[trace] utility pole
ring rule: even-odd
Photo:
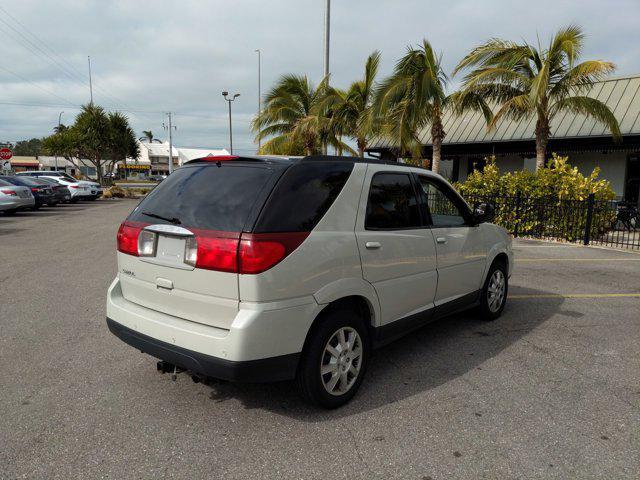
[[[57,133],[59,134],[60,133],[61,125],[61,117],[64,112],[65,111],[63,111],[59,113],[58,128],[58,129]],[[58,158],[57,151],[56,149],[55,160],[55,170],[58,171]],[[65,170],[66,172],[66,167]]]
[[[325,20],[324,29],[324,77],[328,76],[330,72],[329,63],[330,41],[330,0],[326,0]]]
[[[172,125],[172,112],[167,112],[168,120],[168,125],[163,124],[163,128],[168,129],[169,143],[169,176],[173,171],[173,157],[172,153],[173,148],[172,143],[172,130],[177,129],[177,127]]]
[[[261,49],[257,49],[254,51],[258,53],[258,124],[260,130],[261,111]],[[261,142],[260,131],[258,129],[258,153],[260,152],[261,146]]]
[[[91,64],[90,56],[88,56],[88,63],[90,91],[90,104],[93,105],[93,100],[92,83]]]
[[[241,95],[238,93],[234,94],[232,98],[228,98],[229,93],[227,91],[223,91],[222,94],[224,98],[228,103],[229,121],[229,132],[230,150],[230,154],[233,155],[233,150],[232,129],[232,117],[231,104],[236,98]]]

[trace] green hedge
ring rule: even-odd
[[[607,180],[599,179],[598,167],[588,176],[582,175],[577,168],[570,165],[567,158],[554,154],[548,167],[532,172],[523,170],[501,174],[494,157],[487,159],[487,163],[483,172],[476,171],[469,175],[465,182],[454,184],[462,196],[472,204],[478,201],[491,201],[496,208],[495,222],[511,232],[523,236],[531,236],[541,238],[555,238],[570,241],[578,241],[583,240],[586,226],[589,194],[594,194],[594,204],[590,236],[594,238],[610,229],[615,221],[615,209],[611,201],[615,198],[615,194]]]

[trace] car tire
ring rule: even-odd
[[[346,403],[355,395],[363,380],[368,364],[371,348],[367,329],[361,316],[351,309],[343,307],[333,308],[329,307],[309,333],[300,361],[296,378],[298,388],[303,398],[310,403],[329,409],[336,408]]]
[[[504,261],[496,260],[491,265],[481,292],[479,312],[481,316],[484,320],[491,321],[496,319],[501,315],[506,303],[508,292],[508,274],[507,267]]]
[[[76,197],[72,198],[69,201],[70,204],[76,204],[78,202],[78,198]]]
[[[36,211],[40,209],[41,207],[41,205],[36,205],[30,208],[32,211]]]

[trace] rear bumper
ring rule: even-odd
[[[154,357],[207,377],[240,382],[269,382],[294,378],[300,354],[292,354],[256,360],[244,361],[231,361],[207,355],[164,342],[128,328],[107,317],[107,324],[110,331],[124,342],[137,349]]]
[[[120,280],[116,278],[109,289],[107,296],[107,322],[111,331],[126,343],[153,356],[197,373],[210,377],[238,381],[257,382],[287,380],[295,377],[299,357],[311,324],[321,307],[312,299],[298,299],[294,302],[252,303],[243,302],[228,328],[221,328],[185,319],[148,308],[128,300],[123,295]]]
[[[17,209],[28,208],[33,207],[36,203],[33,196],[25,198],[19,197],[12,198],[6,198],[0,201],[0,211]]]

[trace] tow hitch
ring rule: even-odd
[[[210,379],[207,378],[194,373],[188,372],[184,369],[173,364],[165,361],[157,361],[157,370],[161,373],[170,373],[172,381],[176,381],[178,374],[186,372],[191,378],[194,383],[204,383],[208,385],[210,382],[213,383]]]
[[[175,365],[165,361],[157,361],[157,370],[161,373],[171,373],[171,377],[172,381],[176,381],[177,375],[185,371],[185,370]]]

